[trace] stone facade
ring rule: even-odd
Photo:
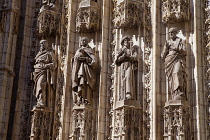
[[[210,47],[210,0],[92,0],[1,0],[0,5],[0,128],[0,140],[53,140],[163,140],[210,140],[210,134]]]

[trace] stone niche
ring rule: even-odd
[[[99,6],[98,6],[97,2],[95,2],[91,0],[84,0],[79,4],[79,8],[77,12],[76,19],[76,30],[78,33],[83,32],[91,32],[98,31],[99,28],[100,14]]]
[[[119,0],[117,1],[115,0],[114,5],[114,16],[113,23],[115,28],[119,28],[126,27],[130,28],[136,26],[142,25],[143,13],[143,3],[141,1],[137,0]]]
[[[162,0],[162,21],[165,23],[171,23],[187,21],[189,20],[189,4],[188,0]]]

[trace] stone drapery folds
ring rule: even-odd
[[[74,103],[78,105],[82,104],[89,105],[87,104],[92,104],[92,96],[93,92],[95,89],[96,74],[95,70],[96,64],[96,58],[94,52],[94,51],[88,44],[88,38],[84,37],[82,38],[81,39],[80,48],[77,50],[73,58],[72,59],[72,83],[73,97]]]

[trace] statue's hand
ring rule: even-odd
[[[86,63],[89,63],[93,60],[91,58],[87,57],[86,58]]]

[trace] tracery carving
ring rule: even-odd
[[[169,139],[182,140],[187,139],[191,140],[192,138],[190,131],[190,120],[189,107],[185,106],[183,103],[179,103],[178,102],[174,103],[169,103],[165,106],[164,111],[164,137]]]
[[[120,1],[113,0],[114,2],[114,8],[113,12],[114,16],[113,23],[115,28],[129,27],[138,26],[142,24],[143,14],[143,7],[141,2],[140,1],[132,0],[118,0]]]
[[[165,23],[173,23],[182,21],[186,21],[189,20],[189,1],[187,0],[162,0],[162,21]]]
[[[50,125],[52,121],[52,112],[50,110],[46,110],[46,107],[45,110],[41,109],[36,109],[32,110],[33,114],[32,119],[32,123],[30,139],[32,140],[43,139],[50,139],[51,135],[51,125]]]
[[[76,31],[79,32],[91,32],[98,31],[99,27],[100,15],[100,11],[97,2],[95,2],[91,0],[85,0],[80,3],[79,8],[77,12],[76,21]]]
[[[73,111],[73,122],[72,127],[73,131],[70,137],[71,140],[78,140],[76,139],[86,140],[93,139],[93,130],[92,126],[93,128],[92,121],[92,110],[91,110],[88,108],[79,109],[75,108]]]
[[[58,33],[59,29],[58,31],[59,27],[59,23],[60,19],[59,20],[60,14],[56,11],[48,10],[44,10],[40,12],[38,16],[38,30],[39,34],[44,35],[42,36],[47,36],[53,33],[54,34]]]
[[[116,65],[121,67],[120,71],[121,75],[121,82],[119,94],[119,100],[125,100],[132,99],[136,100],[136,91],[137,86],[136,85],[137,81],[136,76],[137,75],[136,72],[138,68],[138,63],[137,59],[138,51],[138,46],[133,46],[132,42],[132,38],[128,36],[124,36],[121,42],[122,48],[117,52],[116,57],[116,62],[115,60]]]
[[[141,139],[140,128],[140,110],[136,109],[126,108],[127,107],[123,107],[115,110],[114,129],[114,138],[127,139],[134,138],[135,140],[139,140]]]

